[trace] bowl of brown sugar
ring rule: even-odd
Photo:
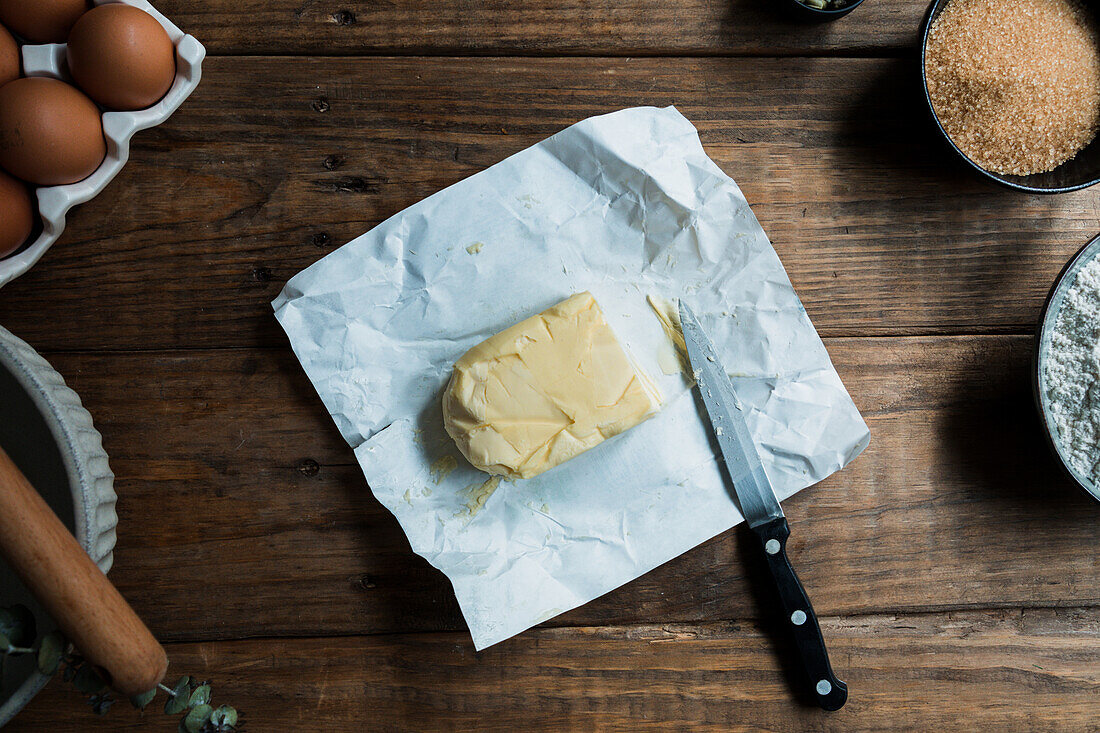
[[[980,175],[1010,188],[1035,193],[1058,193],[1076,190],[1100,182],[1100,29],[1095,4],[1074,0],[934,0],[924,22],[922,46],[922,71],[927,103],[938,128],[952,148]]]

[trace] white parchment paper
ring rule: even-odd
[[[670,371],[671,347],[645,296],[688,299],[732,375],[768,474],[781,500],[842,468],[868,444],[869,431],[848,395],[780,262],[738,187],[706,156],[693,125],[672,107],[630,109],[590,118],[406,209],[292,278],[272,305],[298,357],[344,437],[352,445],[372,491],[400,522],[414,550],[449,576],[477,649],[492,645],[636,578],[743,520],[718,468],[717,451],[684,376]],[[482,339],[583,289],[592,291],[619,337],[659,385],[667,401],[658,417],[535,479],[498,484],[467,464],[442,429],[441,396],[454,361]]]

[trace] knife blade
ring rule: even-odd
[[[786,554],[786,545],[790,532],[788,523],[765,471],[754,440],[746,422],[744,408],[716,351],[690,307],[681,300],[679,307],[680,320],[688,357],[737,499],[747,523],[756,536],[785,614],[783,625],[793,634],[810,696],[825,710],[838,710],[847,700],[848,688],[833,672],[819,624],[809,599]]]

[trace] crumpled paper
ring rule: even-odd
[[[719,469],[717,449],[685,376],[678,370],[670,342],[645,298],[688,299],[733,378],[766,469],[781,500],[819,481],[850,462],[868,444],[868,429],[847,393],[780,262],[738,187],[706,156],[692,123],[672,108],[631,108],[586,120],[408,208],[291,278],[273,306],[298,358],[355,455],[374,494],[398,519],[413,549],[450,578],[477,650],[489,646],[618,587],[743,521]],[[660,386],[666,401],[658,416],[537,478],[501,483],[467,464],[443,430],[440,400],[454,360],[492,334],[580,291],[592,290],[619,338]]]

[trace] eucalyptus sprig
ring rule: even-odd
[[[36,654],[38,671],[47,676],[61,674],[63,680],[70,683],[78,690],[88,696],[86,701],[97,715],[104,715],[116,701],[110,694],[105,683],[92,664],[88,663],[57,630],[47,634],[35,648],[34,643],[37,636],[34,617],[26,607],[18,605],[10,607],[0,607],[0,666],[8,658],[28,654]],[[216,708],[211,704],[212,694],[210,683],[183,675],[172,688],[160,683],[156,689],[130,698],[131,705],[142,711],[153,702],[159,690],[168,695],[163,712],[172,716],[181,715],[178,726],[178,733],[242,733],[238,710],[225,704]]]

